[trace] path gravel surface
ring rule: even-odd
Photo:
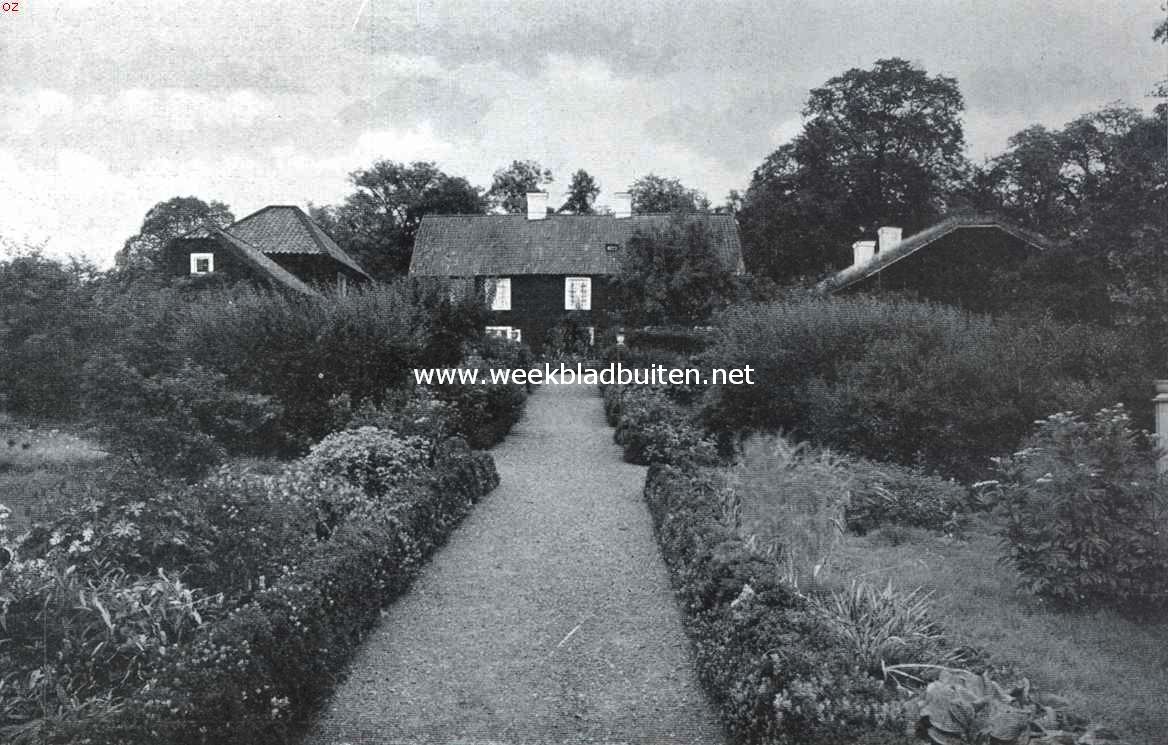
[[[651,520],[640,495],[645,469],[623,463],[603,419],[599,396],[590,386],[544,386],[528,400],[526,415],[505,442],[493,451],[503,483],[481,502],[421,574],[411,591],[390,607],[353,662],[347,678],[308,737],[307,745],[438,743],[484,744],[521,743],[723,743],[723,734],[698,685],[678,609],[652,534]]]

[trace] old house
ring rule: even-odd
[[[167,270],[173,276],[222,277],[232,281],[246,280],[306,294],[313,294],[322,289],[335,289],[344,293],[351,284],[370,281],[370,276],[297,206],[272,205],[261,209],[224,228],[202,227],[173,241],[164,253]]]
[[[820,289],[832,293],[902,293],[918,298],[979,310],[994,274],[1017,266],[1047,245],[1044,239],[992,215],[960,214],[949,217],[905,238],[898,227],[881,227],[875,240],[863,240],[853,243],[853,264],[822,281]]]
[[[632,235],[665,227],[673,216],[666,214],[632,214],[629,194],[618,194],[613,214],[597,215],[548,214],[546,192],[528,193],[526,214],[459,215],[426,215],[417,233],[410,269],[410,275],[472,280],[491,300],[491,321],[486,331],[528,343],[533,349],[540,350],[550,331],[567,321],[584,330],[592,340],[614,306],[610,280],[619,273],[621,257]],[[743,273],[742,253],[735,219],[732,215],[696,213],[687,218],[704,222],[710,232],[714,250],[732,272]]]

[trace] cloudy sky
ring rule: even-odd
[[[227,201],[238,217],[271,203],[330,203],[345,196],[347,173],[379,158],[436,160],[446,171],[486,186],[493,171],[515,159],[534,158],[554,170],[553,205],[572,171],[583,166],[601,181],[601,202],[647,172],[676,177],[720,202],[731,188],[744,188],[755,165],[800,128],[800,110],[810,88],[847,69],[896,55],[957,79],[966,100],[965,127],[971,157],[999,153],[1010,134],[1033,122],[1056,126],[1116,99],[1148,109],[1155,103],[1147,94],[1166,73],[1165,49],[1150,40],[1163,0],[765,0],[757,2],[450,2],[377,0],[138,2],[21,0],[17,13],[0,13],[0,238],[47,243],[51,254],[84,254],[106,266],[152,204],[180,194]]]

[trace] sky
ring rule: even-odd
[[[1033,123],[1055,127],[1116,100],[1150,111],[1152,88],[1168,74],[1168,48],[1151,40],[1164,0],[832,0],[681,2],[392,2],[388,0],[70,1],[21,0],[16,11],[0,12],[0,239],[44,245],[50,256],[83,255],[106,267],[152,205],[178,195],[225,201],[239,218],[268,204],[335,204],[350,191],[347,175],[380,159],[436,161],[446,172],[487,187],[494,171],[516,159],[536,159],[555,173],[550,202],[557,206],[573,171],[584,167],[601,183],[600,205],[647,173],[677,178],[721,203],[730,189],[744,189],[763,158],[798,133],[808,90],[845,71],[895,55],[957,80],[966,102],[964,122],[968,153],[976,161],[1002,152],[1010,135]]]

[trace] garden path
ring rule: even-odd
[[[603,419],[599,397],[590,385],[545,385],[529,398],[524,418],[503,444],[492,450],[503,482],[472,513],[422,572],[411,591],[392,606],[353,661],[346,679],[309,735],[308,745],[419,743],[722,743],[723,734],[699,687],[676,603],[653,537],[651,519],[640,495],[645,469],[624,463]]]

